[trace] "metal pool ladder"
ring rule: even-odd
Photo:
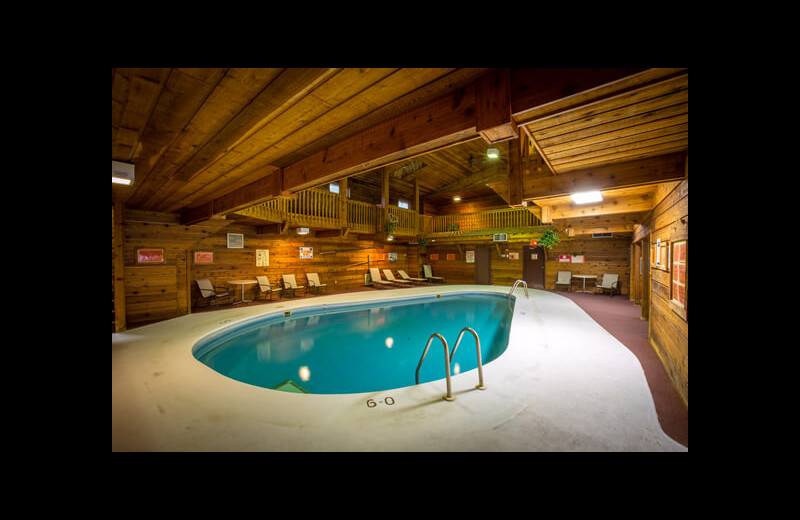
[[[449,352],[448,344],[441,334],[437,333],[433,333],[429,338],[416,369],[415,378],[415,383],[419,385],[419,372],[434,337],[438,337],[443,344],[445,355],[445,368],[447,392],[443,399],[447,401],[452,401],[456,398],[452,395],[451,382],[451,363],[465,331],[471,332],[475,338],[479,379],[479,383],[476,388],[482,390],[486,389],[483,379],[480,343],[479,337],[475,330],[469,327],[463,327],[459,334],[452,353]]]
[[[515,281],[515,282],[508,294],[508,296],[509,300],[511,295],[518,286],[520,284],[524,285],[526,299],[529,298],[528,289],[527,283],[523,280],[519,279]]]

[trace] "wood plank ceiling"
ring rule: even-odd
[[[136,164],[136,180],[132,187],[112,186],[112,197],[124,199],[127,208],[175,213],[198,206],[321,152],[325,154],[336,144],[451,93],[458,103],[459,95],[491,69],[391,69],[174,69],[138,69],[112,69],[112,159]],[[544,83],[541,94],[529,84],[527,68],[512,76],[511,85],[527,105],[514,112],[518,98],[511,99],[513,118],[523,139],[529,140],[545,167],[529,174],[535,177],[567,176],[614,164],[688,152],[688,69],[648,69],[607,82],[599,80],[584,90],[570,91],[569,85],[582,84],[581,73],[568,68],[534,76]],[[390,172],[391,188],[409,197],[416,179],[428,204],[448,205],[453,195],[484,200],[487,206],[502,204],[507,196],[509,142],[489,145],[473,131],[467,138],[450,139],[447,147],[408,157],[354,176],[354,181],[373,186],[378,185],[385,169]],[[616,205],[641,212],[643,199],[652,199],[652,186],[610,193],[612,199],[622,196],[637,203]],[[554,217],[571,214],[564,199],[532,195],[525,200],[555,209]],[[501,148],[501,158],[493,161],[486,158],[487,147]],[[587,69],[586,78],[605,74]],[[560,76],[577,76],[559,84]],[[547,101],[537,105],[536,96]]]
[[[484,73],[486,69],[294,69],[112,69],[112,160],[135,163],[136,169],[134,187],[117,189],[116,195],[126,199],[126,207],[165,212],[174,212],[201,204],[220,194],[248,184],[281,167],[311,155],[347,137],[426,102],[463,87]]]

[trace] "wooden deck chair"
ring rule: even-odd
[[[557,289],[559,285],[566,285],[569,291],[571,291],[572,276],[570,271],[558,271],[554,289],[558,290]]]
[[[227,297],[228,303],[231,303],[231,294],[225,287],[214,287],[208,278],[195,279],[200,295],[201,301],[205,301],[209,306],[212,300],[219,309],[219,298],[226,299]]]
[[[267,276],[256,276],[258,283],[258,290],[256,296],[256,300],[260,294],[267,294],[267,299],[271,300],[272,294],[277,294],[278,298],[281,298],[282,288],[278,287],[276,288],[272,288],[269,281]]]
[[[601,294],[608,290],[612,298],[615,290],[620,295],[620,290],[618,278],[620,276],[617,274],[610,274],[604,273],[602,279],[601,283],[595,286],[595,291],[600,288]]]
[[[324,288],[327,293],[327,284],[321,284],[317,273],[306,273],[306,275],[309,287],[316,293],[319,294],[320,289]]]
[[[434,276],[432,274],[432,270],[430,265],[424,264],[423,267],[424,276],[425,278],[435,282],[443,282],[446,280],[442,277]]]
[[[408,280],[400,279],[396,279],[392,273],[390,269],[383,269],[384,276],[385,276],[388,281],[397,283],[405,285],[411,284],[412,282]]]
[[[431,282],[430,281],[424,278],[417,278],[411,277],[403,270],[399,270],[398,268],[398,272],[401,278],[415,283],[422,283],[426,284]]]
[[[298,286],[294,274],[282,275],[284,290],[291,292],[291,297],[295,297],[295,292],[299,289],[305,290],[305,286]]]
[[[381,279],[380,273],[378,268],[369,268],[370,274],[372,281],[373,286],[396,286],[399,285],[392,282],[386,281]]]

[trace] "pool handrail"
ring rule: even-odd
[[[511,295],[520,283],[524,286],[526,299],[528,299],[529,298],[528,289],[527,283],[523,280],[519,279],[514,282],[514,284],[508,294],[508,296],[509,300]]]
[[[479,337],[476,331],[470,327],[465,327],[461,329],[454,347],[450,355],[450,360],[451,364],[464,333],[467,331],[471,332],[475,339],[476,345],[477,364],[479,379],[479,383],[476,388],[484,391],[487,387],[484,384],[482,369],[481,350]]]
[[[434,337],[438,337],[441,341],[443,343],[445,355],[445,367],[447,392],[443,399],[447,401],[452,401],[456,399],[452,394],[451,381],[450,358],[448,345],[444,337],[438,333],[432,333],[429,337],[426,345],[416,369],[415,378],[415,384],[419,384],[419,372]]]

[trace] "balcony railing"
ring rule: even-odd
[[[507,209],[491,210],[462,214],[432,216],[432,235],[478,234],[522,229],[541,225],[540,220],[526,208],[509,208]]]
[[[279,197],[237,212],[242,215],[273,222],[286,223],[295,226],[335,229],[348,228],[350,232],[362,234],[384,233],[384,217],[395,223],[394,235],[417,236],[448,236],[489,234],[497,232],[513,232],[540,225],[540,220],[526,208],[513,208],[483,211],[463,214],[431,216],[420,215],[415,211],[388,205],[385,211],[380,206],[342,198],[338,195],[321,189],[309,189],[298,193],[295,198]]]

